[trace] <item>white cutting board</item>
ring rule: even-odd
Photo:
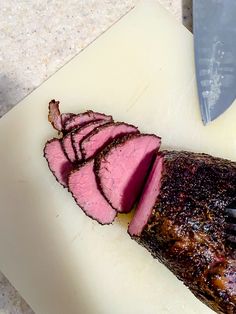
[[[200,302],[163,266],[153,259],[147,251],[130,239],[126,232],[127,218],[121,217],[111,226],[101,226],[87,217],[75,204],[69,193],[59,185],[49,171],[43,156],[43,147],[46,140],[56,135],[47,121],[47,104],[52,97],[61,101],[61,109],[65,112],[74,112],[92,109],[111,114],[118,120],[138,125],[143,132],[155,132],[163,137],[163,147],[181,148],[206,152],[236,160],[236,105],[232,106],[223,116],[207,127],[203,127],[199,112],[194,71],[192,35],[172,17],[155,1],[144,1],[23,101],[0,121],[0,201],[0,268],[31,306],[37,314],[200,314],[209,314],[213,312]]]

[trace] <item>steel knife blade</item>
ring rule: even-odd
[[[193,23],[195,54],[196,75],[198,88],[199,100],[203,123],[206,124],[214,120],[230,107],[236,97],[236,0],[193,0]]]

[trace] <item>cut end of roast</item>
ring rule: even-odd
[[[138,129],[135,126],[124,123],[117,122],[117,123],[112,122],[101,126],[93,130],[81,143],[81,149],[83,158],[86,159],[93,157],[99,152],[113,140],[125,135],[130,134],[139,133]]]
[[[72,164],[67,158],[64,153],[61,143],[59,139],[51,139],[53,140],[47,142],[44,149],[44,156],[46,159],[48,163],[48,165],[51,171],[54,175],[59,183],[66,187],[68,182],[68,177],[70,173],[73,168]]]
[[[62,121],[60,112],[59,108],[59,104],[60,102],[53,99],[49,103],[49,108],[48,106],[49,111],[48,118],[49,121],[56,130],[61,131],[62,129]]]
[[[117,211],[126,213],[130,211],[139,196],[149,172],[153,159],[159,149],[161,143],[161,139],[154,135],[133,134],[114,141],[99,154],[96,159],[96,173],[100,187],[105,197]]]
[[[149,176],[144,188],[143,192],[138,204],[134,215],[129,226],[128,231],[131,236],[139,236],[146,225],[152,213],[152,210],[158,197],[160,191],[163,160],[163,158],[160,153],[156,158]]]
[[[110,205],[106,200],[100,191],[96,181],[96,179],[93,168],[94,168],[94,160],[90,160],[82,165],[79,169],[72,172],[69,177],[68,187],[74,198],[77,203],[85,213],[87,215],[98,222],[102,224],[109,224],[113,222],[116,216],[116,212]]]
[[[96,121],[93,121],[88,123],[76,130],[72,132],[72,136],[71,134],[72,140],[72,144],[75,151],[76,156],[77,160],[81,160],[82,159],[81,144],[81,143],[85,137],[86,137],[95,129],[99,126],[109,123],[107,120],[100,120]]]
[[[91,111],[87,111],[85,112],[74,116],[65,122],[65,131],[69,132],[70,131],[76,128],[78,128],[92,121],[103,120],[109,121],[113,121],[112,116],[99,113]]]

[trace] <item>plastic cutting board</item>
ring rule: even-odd
[[[78,112],[91,109],[112,114],[116,120],[138,125],[143,132],[155,133],[163,137],[163,147],[192,150],[236,160],[236,105],[232,106],[223,116],[205,128],[201,121],[195,82],[192,35],[155,1],[143,1],[134,9],[104,34],[25,99],[0,121],[0,201],[0,268],[31,306],[37,314],[209,314],[213,312],[194,297],[174,275],[156,260],[143,248],[130,239],[126,231],[128,218],[120,216],[112,226],[101,226],[84,215],[66,190],[59,185],[49,171],[43,155],[43,147],[46,140],[56,135],[47,121],[47,105],[50,99],[54,98],[61,101],[61,109],[65,112]]]

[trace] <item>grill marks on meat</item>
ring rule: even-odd
[[[76,130],[71,133],[72,140],[72,144],[75,152],[76,158],[78,161],[82,159],[81,144],[81,143],[85,137],[86,138],[94,129],[98,128],[98,126],[108,123],[106,120],[100,120],[96,121],[93,121],[88,123]]]
[[[78,205],[79,205],[88,216],[102,224],[108,224],[112,223],[116,216],[116,212],[110,205],[101,193],[97,184],[95,174],[93,170],[94,164],[94,160],[92,159],[82,165],[76,170],[70,174],[69,179],[68,187]]]
[[[101,190],[108,201],[118,212],[123,212],[127,213],[131,210],[141,191],[154,156],[157,152],[160,146],[160,138],[154,135],[149,135],[131,134],[114,141],[108,146],[96,157],[95,161],[96,163],[95,168]]]
[[[72,163],[66,157],[62,148],[61,141],[58,139],[53,139],[49,141],[45,144],[44,151],[44,156],[46,159],[48,163],[48,165],[51,171],[54,175],[59,183],[65,187],[67,186],[68,181],[68,177],[73,167]]]
[[[101,113],[94,112],[90,110],[85,112],[74,116],[65,122],[65,131],[67,132],[71,131],[76,128],[78,128],[92,121],[102,120],[106,120],[107,122],[112,121],[113,121],[112,117]]]
[[[236,163],[217,158],[204,154],[199,154],[184,152],[165,152],[161,156],[162,168],[156,171],[162,174],[156,192],[156,199],[155,204],[150,203],[149,211],[145,206],[148,196],[144,194],[138,207],[138,211],[130,225],[129,230],[134,239],[148,249],[153,256],[165,264],[177,277],[184,282],[197,297],[218,313],[236,313],[236,263],[234,251],[227,242],[225,230],[226,230],[225,207],[236,199]],[[148,222],[142,226],[135,224],[141,215],[142,210],[148,212]]]
[[[81,149],[83,158],[86,159],[93,157],[113,140],[123,136],[129,134],[139,133],[138,129],[135,126],[124,123],[118,122],[117,123],[111,122],[113,123],[108,123],[93,130],[81,143]]]

